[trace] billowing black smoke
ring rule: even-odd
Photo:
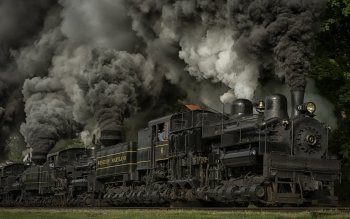
[[[317,30],[319,17],[323,9],[325,0],[280,0],[220,0],[216,1],[202,0],[114,0],[55,1],[35,0],[10,0],[1,2],[0,9],[5,14],[12,10],[11,15],[3,16],[12,22],[3,22],[0,18],[0,33],[7,33],[0,37],[0,89],[1,101],[0,115],[2,122],[17,127],[24,119],[20,116],[13,116],[23,112],[21,89],[24,96],[25,123],[20,128],[27,144],[40,156],[44,156],[60,138],[71,136],[75,132],[81,132],[85,142],[91,141],[93,135],[98,138],[101,131],[116,129],[123,125],[123,120],[131,115],[135,118],[140,118],[132,129],[137,130],[150,116],[159,115],[170,109],[161,105],[180,98],[189,101],[202,103],[221,110],[221,102],[229,102],[236,98],[245,98],[252,99],[259,82],[259,75],[266,66],[273,66],[279,76],[285,77],[289,85],[294,89],[302,89],[306,86],[305,79],[312,55],[312,39]],[[20,113],[12,113],[16,109]]]
[[[326,0],[262,0],[258,1],[254,0],[235,0],[230,2],[230,16],[233,25],[237,31],[237,47],[247,55],[261,61],[268,62],[273,58],[277,73],[285,75],[287,82],[292,89],[300,89],[304,90],[306,85],[306,75],[310,67],[310,62],[313,55],[313,40],[319,26],[319,18],[326,4]]]
[[[85,80],[87,84],[84,91],[87,105],[91,107],[91,112],[95,118],[97,127],[101,130],[101,133],[114,131],[115,135],[113,140],[122,141],[122,127],[124,118],[137,112],[139,104],[153,89],[147,86],[146,77],[152,75],[155,70],[151,64],[141,55],[137,54],[136,55],[114,50],[92,50],[87,63],[82,70],[86,76]]]
[[[124,117],[137,110],[134,108],[136,105],[138,88],[142,85],[142,79],[141,75],[144,59],[142,56],[133,56],[124,52],[118,52],[114,50],[108,50],[104,51],[92,51],[91,58],[84,69],[85,74],[89,75],[89,89],[86,96],[88,100],[88,104],[93,107],[93,111],[99,127],[104,128],[112,129],[121,124]]]
[[[22,47],[32,43],[44,24],[47,13],[56,5],[56,1],[36,0],[32,1],[24,0],[1,0],[0,3],[0,124],[1,128],[0,135],[0,159],[3,159],[5,155],[4,153],[5,143],[10,134],[18,129],[24,118],[23,107],[23,100],[21,91],[24,79],[27,77],[27,72],[23,72],[18,69],[16,62],[17,51]]]
[[[169,48],[175,45],[181,47],[179,57],[184,60],[187,65],[187,71],[200,80],[205,79],[211,79],[215,82],[220,81],[227,85],[231,90],[221,100],[237,97],[252,98],[258,82],[257,79],[262,68],[273,65],[278,76],[284,76],[291,89],[304,89],[306,85],[306,75],[310,67],[310,62],[313,55],[313,39],[319,27],[319,18],[326,5],[326,0],[255,0],[209,1],[205,0],[193,1],[160,1],[154,0],[146,1],[134,0],[128,1],[134,29],[151,47],[155,42],[159,48],[159,40]]]
[[[53,147],[58,140],[64,136],[74,137],[76,129],[76,124],[72,117],[72,109],[70,101],[63,93],[64,93],[63,85],[58,81],[51,78],[42,78],[36,77],[25,81],[23,88],[24,99],[25,103],[26,123],[21,126],[21,133],[24,135],[26,143],[32,147],[33,151],[33,161],[41,162],[45,160],[47,152]]]

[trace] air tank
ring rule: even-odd
[[[253,113],[253,105],[251,101],[247,99],[237,99],[232,103],[232,107],[231,114],[234,116],[245,116],[252,115]]]
[[[265,107],[264,116],[265,120],[268,120],[274,118],[278,118],[287,119],[288,117],[287,104],[287,100],[285,96],[280,94],[272,94],[274,95],[267,96],[265,100]]]

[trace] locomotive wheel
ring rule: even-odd
[[[65,194],[62,194],[61,197],[61,207],[66,207],[67,205],[67,199]]]
[[[58,207],[62,207],[66,206],[65,195],[63,194],[58,194],[60,195],[55,195],[53,201],[53,206]]]
[[[52,206],[54,207],[58,207],[58,199],[56,195],[54,196],[53,197]]]
[[[90,207],[94,206],[93,205],[93,199],[89,196],[91,195],[87,195],[85,198],[84,202],[85,206]]]
[[[21,206],[22,200],[22,196],[20,195],[16,197],[15,202],[15,206]]]
[[[24,197],[23,204],[25,207],[29,207],[29,198],[27,194],[25,193],[24,192]]]
[[[30,197],[28,197],[27,202],[27,206],[30,207],[34,207],[35,206],[35,202],[34,198]]]

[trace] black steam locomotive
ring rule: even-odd
[[[292,114],[288,117],[286,96],[278,94],[269,96],[255,106],[257,113],[253,113],[253,103],[245,99],[237,99],[232,106],[232,113],[228,115],[190,106],[190,110],[177,113],[150,121],[148,127],[138,132],[138,142],[122,142],[122,127],[112,130],[102,130],[100,141],[103,146],[97,149],[89,149],[75,147],[48,154],[45,162],[40,165],[32,164],[28,166],[18,163],[2,166],[0,174],[0,205],[5,206],[95,206],[109,205],[120,206],[144,206],[167,205],[177,203],[194,203],[206,205],[246,206],[250,203],[260,206],[338,205],[338,200],[334,193],[335,183],[340,182],[340,161],[328,154],[328,136],[329,128],[314,118],[316,107],[312,102],[303,103],[304,91],[292,91]]]

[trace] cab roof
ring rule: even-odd
[[[165,116],[149,121],[148,125],[149,123],[149,127],[150,126],[157,124],[166,122],[170,120],[173,115],[173,114]]]

